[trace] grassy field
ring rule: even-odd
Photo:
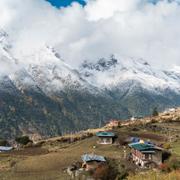
[[[113,145],[104,146],[98,145],[96,143],[97,139],[94,137],[92,137],[70,145],[65,148],[59,149],[58,150],[56,146],[56,152],[52,152],[47,154],[35,155],[30,154],[30,156],[26,156],[20,157],[18,158],[22,158],[14,167],[9,170],[2,172],[1,171],[0,179],[13,179],[11,180],[18,179],[18,180],[25,179],[35,179],[39,180],[44,179],[42,180],[48,179],[46,180],[53,179],[60,179],[65,180],[69,178],[64,171],[64,169],[74,162],[79,161],[81,161],[81,156],[85,153],[93,153],[105,156],[106,157],[117,159],[117,160],[122,158],[122,149],[119,148]],[[13,161],[13,156],[9,155],[9,157],[4,157],[4,158],[7,162],[7,158],[9,158],[9,161]],[[97,146],[94,149],[93,146]]]
[[[139,174],[134,176],[134,175],[128,177],[128,180],[179,180],[180,178],[180,171],[174,171],[170,173],[161,173],[153,171],[150,172],[140,173]]]
[[[33,148],[25,149],[21,151],[14,151],[8,154],[0,154],[0,179],[5,180],[67,180],[71,178],[65,173],[65,169],[74,162],[81,161],[81,155],[88,153],[94,153],[98,155],[102,155],[108,158],[114,159],[118,162],[124,162],[124,156],[123,147],[118,145],[97,145],[97,138],[94,136],[89,138],[79,141],[72,143],[62,143],[58,142],[56,137],[51,143],[46,143],[40,148]],[[144,139],[149,139],[155,142],[160,143],[164,143],[168,139],[167,135],[163,132],[151,131],[145,127],[138,126],[138,129],[134,129],[134,127],[122,127],[114,130],[118,135],[119,137],[130,136],[138,136]],[[166,180],[167,174],[159,174],[152,172],[148,175],[144,174],[136,175],[129,176],[129,180],[149,180],[154,180],[152,179],[161,180]],[[173,154],[180,155],[180,139],[171,144]],[[170,180],[178,180],[179,176],[179,172],[174,172],[175,176],[168,174],[169,179]],[[175,128],[174,123],[171,127]],[[163,124],[158,125],[163,127]],[[172,179],[171,176],[176,178]],[[167,126],[171,128],[170,125]]]
[[[180,140],[176,141],[178,142],[171,143],[172,148],[172,152],[178,156],[179,158],[180,156]]]

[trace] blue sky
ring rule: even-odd
[[[48,1],[54,6],[59,7],[57,8],[61,7],[65,7],[69,5],[73,2],[78,2],[83,5],[85,5],[85,4],[84,0],[46,0]]]

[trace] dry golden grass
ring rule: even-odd
[[[180,178],[180,171],[174,171],[170,173],[159,173],[155,171],[150,171],[152,172],[141,173],[137,175],[132,175],[128,177],[128,180],[179,180]]]
[[[35,156],[29,156],[25,158],[25,159],[18,162],[15,166],[12,171],[8,171],[2,176],[6,179],[12,180],[16,179],[21,180],[27,179],[27,180],[33,177],[33,180],[35,179],[39,180],[44,179],[42,180],[57,179],[68,180],[69,177],[64,173],[64,169],[70,165],[74,162],[79,161],[81,161],[81,156],[85,153],[94,153],[108,157],[117,159],[121,159],[123,155],[122,153],[122,149],[120,149],[114,145],[97,145],[96,143],[97,139],[96,137],[92,137],[92,138],[87,139],[77,142],[68,145],[68,147],[56,150],[58,152],[52,152],[48,154],[46,154]],[[96,148],[92,147],[96,146]]]
[[[114,145],[97,145],[97,138],[93,137],[82,140],[83,133],[89,133],[94,134],[99,131],[108,130],[103,128],[102,128],[100,129],[87,130],[82,133],[73,135],[67,135],[63,137],[58,137],[49,139],[43,144],[43,148],[48,149],[49,151],[38,149],[29,150],[25,149],[24,151],[19,152],[10,154],[0,155],[2,169],[0,169],[0,180],[48,180],[67,180],[69,179],[68,175],[63,170],[74,162],[81,161],[81,156],[85,153],[93,153],[104,156],[108,158],[112,158],[121,161],[123,156],[123,147],[119,148]],[[165,180],[180,180],[179,172],[175,172],[168,174],[163,174],[155,172],[148,172],[150,173],[141,174],[134,176],[129,176],[130,180]],[[162,139],[157,139],[157,135],[159,137],[167,135],[161,134],[156,132],[148,132],[148,138],[147,135],[147,131],[141,129],[137,132],[130,132],[133,126],[133,124],[130,126],[125,126],[116,130],[120,136],[125,135],[136,135],[149,139],[153,138],[162,141]],[[81,140],[71,143],[66,142],[62,143],[60,140],[63,138],[71,138],[73,137]],[[180,153],[179,141],[173,144],[173,150],[176,154]],[[16,162],[11,169],[10,165],[14,161]],[[139,123],[142,124],[142,122],[134,122],[138,125]],[[155,135],[149,136],[151,133]]]

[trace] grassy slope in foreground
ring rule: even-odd
[[[64,172],[65,167],[66,168],[74,162],[79,161],[82,154],[95,152],[97,154],[102,155],[111,159],[115,159],[116,164],[122,163],[132,168],[131,165],[124,161],[123,154],[123,147],[118,145],[119,146],[111,145],[105,146],[96,144],[97,138],[95,137],[91,137],[77,142],[71,143],[60,143],[57,138],[51,139],[46,141],[42,147],[25,149],[21,151],[15,151],[11,153],[5,154],[0,154],[0,158],[1,162],[0,167],[0,179],[17,180],[44,180],[57,179],[68,180],[69,176]],[[148,118],[143,119],[142,121],[136,122],[131,125],[129,124],[120,128],[114,129],[120,137],[125,136],[139,136],[146,139],[147,138],[157,143],[166,143],[169,137],[169,131],[174,137],[174,135],[179,137],[180,130],[179,126],[180,122],[178,118],[178,114],[172,116],[177,119],[172,122],[168,121],[173,118],[169,115],[161,116],[154,118],[153,123],[151,122],[148,123]],[[174,180],[179,178],[179,172],[173,172],[169,174],[157,172],[152,172],[150,171],[144,174],[138,170],[135,175],[130,174],[128,178],[131,180],[136,180],[152,179],[156,178],[158,180],[170,179]],[[179,138],[175,140],[177,141],[171,143],[172,148],[172,152],[175,157],[180,157],[180,142]],[[97,148],[93,149],[94,144]]]

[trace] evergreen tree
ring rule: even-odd
[[[21,136],[23,137],[18,137],[15,139],[17,143],[18,142],[20,144],[25,145],[29,143],[30,142],[32,142],[29,138],[28,136]]]
[[[152,116],[153,115],[154,116],[158,116],[159,114],[156,106],[153,110]]]
[[[3,139],[0,139],[0,146],[8,146],[9,145],[7,140]]]

